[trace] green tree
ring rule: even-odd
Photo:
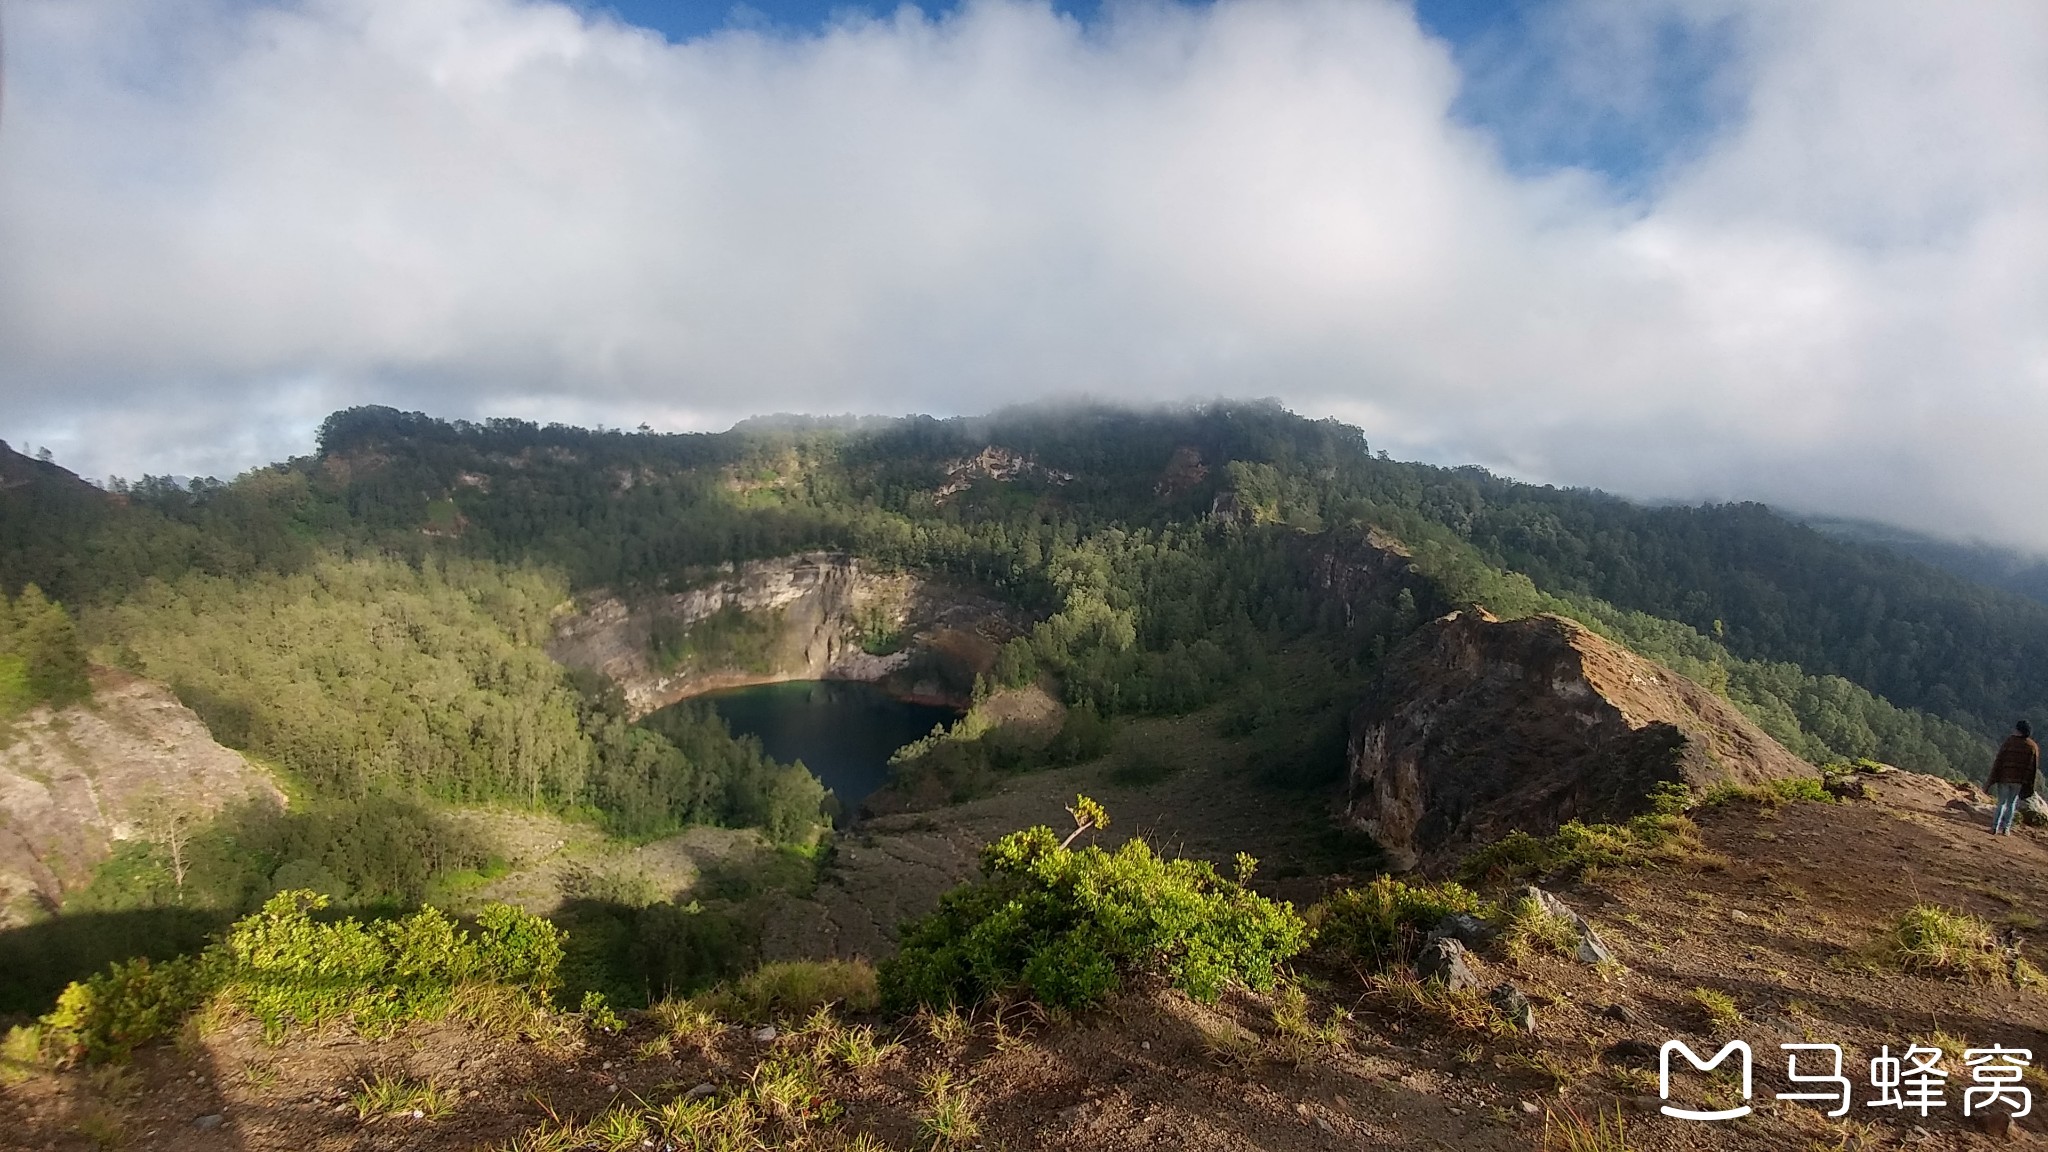
[[[59,708],[88,698],[91,692],[86,654],[73,621],[62,605],[48,599],[36,585],[30,583],[10,602],[0,595],[0,709],[15,711],[28,704],[45,702]]]

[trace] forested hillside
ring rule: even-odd
[[[1597,493],[1525,486],[1471,469],[1439,469],[1372,456],[1359,430],[1253,403],[1156,412],[1033,409],[968,420],[754,421],[720,435],[605,432],[504,420],[472,424],[372,408],[336,413],[322,428],[318,454],[219,484],[122,486],[111,501],[49,466],[13,457],[28,482],[7,488],[6,584],[38,583],[68,603],[110,605],[157,581],[200,576],[265,588],[354,554],[396,557],[417,568],[431,555],[468,556],[570,589],[678,587],[707,565],[825,546],[988,584],[1048,615],[1031,654],[1066,677],[1068,695],[1104,710],[1179,710],[1205,702],[1242,663],[1254,632],[1272,644],[1316,630],[1312,612],[1275,538],[1374,523],[1405,539],[1456,598],[1484,600],[1497,612],[1563,611],[1719,687],[1804,755],[1881,756],[1933,771],[1974,771],[1983,740],[2048,697],[2048,608],[1871,547],[1837,541],[1753,505],[1650,509]],[[103,645],[137,627],[138,607],[198,594],[189,582],[102,616],[93,638]],[[1031,465],[998,481],[959,467],[992,446]],[[577,790],[543,783],[545,750],[519,762],[528,798]],[[209,657],[185,680],[201,701],[223,666]],[[476,597],[499,597],[481,567],[464,575]],[[453,793],[507,794],[497,781],[460,784]],[[156,674],[178,676],[159,652]]]
[[[1808,515],[1800,518],[1808,525],[1835,539],[1870,545],[1897,555],[1908,557],[1974,582],[2048,604],[2048,561],[2039,554],[1980,542],[1967,543],[1941,539],[1915,531],[1867,521]]]
[[[1743,659],[1845,678],[1890,700],[1986,734],[2048,704],[2048,607],[1879,548],[1833,539],[1757,505],[1649,508],[1598,493],[1522,485],[1472,469],[1442,469],[1372,457],[1359,430],[1253,405],[1143,414],[1113,410],[1035,410],[947,422],[921,418],[847,426],[794,421],[741,428],[718,437],[604,434],[502,421],[480,426],[432,422],[376,410],[337,414],[322,433],[324,459],[375,463],[375,479],[350,485],[356,518],[433,529],[437,517],[498,560],[551,560],[571,569],[579,583],[661,582],[688,564],[782,552],[801,546],[842,546],[907,563],[954,563],[1028,591],[1044,555],[1038,526],[1077,540],[1101,525],[1155,529],[1201,519],[1220,491],[1233,491],[1254,520],[1310,531],[1370,520],[1445,531],[1497,568],[1526,574],[1544,593],[1591,598],[1688,626]],[[1035,475],[974,486],[949,503],[932,500],[946,467],[992,444],[1013,450],[1067,480]]]
[[[1244,771],[1281,788],[1325,788],[1344,771],[1345,718],[1389,649],[1433,613],[1473,603],[1504,617],[1559,612],[1699,680],[1809,761],[1871,758],[1948,776],[1980,775],[1994,735],[2048,700],[2048,608],[1883,551],[1830,538],[1754,505],[1664,509],[1374,456],[1358,428],[1300,418],[1267,403],[1168,410],[1028,409],[968,420],[759,420],[718,435],[596,431],[515,421],[450,422],[373,407],[334,414],[321,429],[318,454],[258,469],[230,482],[86,484],[51,464],[0,451],[0,708],[77,699],[87,653],[170,685],[222,742],[262,758],[298,795],[292,814],[247,812],[197,838],[195,877],[169,886],[160,846],[134,845],[96,883],[87,906],[240,913],[289,880],[376,908],[408,906],[441,877],[481,866],[491,850],[439,816],[448,805],[503,804],[589,822],[610,835],[644,840],[699,823],[758,828],[777,841],[808,843],[823,825],[823,789],[806,770],[772,762],[702,708],[631,723],[614,685],[557,667],[541,648],[558,613],[601,590],[624,598],[695,588],[721,564],[827,548],[1007,599],[1032,626],[1002,649],[977,691],[1045,682],[1070,706],[1057,739],[1027,748],[971,722],[905,758],[959,795],[1005,774],[1099,755],[1122,717],[1213,711],[1220,732],[1248,743]],[[1404,543],[1424,584],[1386,602],[1340,603],[1312,586],[1317,557],[1372,527]]]

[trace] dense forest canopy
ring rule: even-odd
[[[591,430],[513,420],[445,421],[379,407],[336,412],[321,428],[317,454],[254,471],[232,482],[118,484],[102,493],[50,465],[9,453],[0,504],[0,585],[36,585],[78,613],[99,654],[169,680],[223,730],[339,795],[385,779],[434,796],[609,806],[621,826],[646,831],[687,820],[729,818],[750,804],[702,781],[672,789],[633,734],[538,655],[537,633],[553,604],[580,590],[680,587],[716,564],[828,547],[985,586],[1038,612],[1044,621],[1010,664],[1056,671],[1070,699],[1100,711],[1182,711],[1213,700],[1274,648],[1330,631],[1304,587],[1288,539],[1376,525],[1405,540],[1449,595],[1507,613],[1563,611],[1710,684],[1808,757],[1875,755],[1930,771],[1974,772],[1986,738],[2048,700],[2048,608],[1869,546],[1834,539],[1754,505],[1659,507],[1374,456],[1360,430],[1258,401],[1142,412],[1102,407],[1032,408],[964,419],[763,419],[714,435]],[[374,638],[324,655],[240,653],[206,621],[253,615],[310,634]],[[1413,622],[1388,619],[1356,635],[1355,671]],[[311,738],[324,714],[367,716],[358,733]],[[300,697],[251,689],[246,707],[234,703],[235,683],[295,684]],[[971,464],[987,450],[1005,453],[1002,477]],[[400,651],[374,640],[381,626],[403,637]]]
[[[1876,545],[1890,553],[1907,556],[1962,577],[1974,583],[2010,592],[2048,604],[2048,559],[2039,554],[1981,542],[1958,542],[1875,522],[1807,514],[1800,517],[1801,521],[1830,537],[1846,541]]]

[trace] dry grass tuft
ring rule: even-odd
[[[432,1080],[416,1081],[405,1077],[378,1073],[360,1081],[360,1089],[351,1096],[350,1102],[359,1120],[366,1121],[390,1118],[439,1119],[452,1112],[455,1102],[454,1094],[442,1088]]]
[[[1619,1106],[1611,1113],[1596,1111],[1590,1121],[1568,1106],[1561,1105],[1546,1112],[1542,1147],[1545,1152],[1628,1152],[1625,1126]]]
[[[1548,911],[1534,898],[1522,895],[1504,908],[1505,920],[1497,942],[1504,957],[1515,964],[1525,963],[1541,951],[1564,956],[1574,955],[1578,945],[1578,929],[1571,921]]]
[[[973,1141],[980,1132],[975,1103],[968,1086],[955,1080],[948,1071],[940,1071],[927,1078],[921,1087],[925,1106],[919,1117],[919,1131],[921,1136],[931,1139],[936,1146],[961,1147]]]
[[[1740,1026],[1743,1018],[1732,997],[1725,993],[1703,987],[1695,987],[1689,994],[1689,998],[1700,1011],[1709,1029],[1716,1031],[1730,1031]]]
[[[1257,1034],[1233,1021],[1226,1019],[1218,1022],[1198,1021],[1197,1027],[1205,1051],[1211,1060],[1221,1066],[1231,1068],[1245,1068],[1256,1064],[1264,1048]]]
[[[765,964],[712,992],[708,998],[710,1007],[721,1017],[755,1023],[803,1019],[824,1006],[837,1005],[854,1012],[872,1011],[880,1001],[874,968],[862,961],[790,961]]]
[[[1990,925],[1971,915],[1930,904],[1918,904],[1899,915],[1880,942],[1881,950],[1902,971],[1981,983],[1995,979],[2006,969]]]
[[[1450,989],[1439,982],[1418,980],[1411,970],[1402,969],[1370,978],[1367,985],[1368,997],[1386,1010],[1398,1016],[1429,1016],[1464,1031],[1499,1037],[1514,1035],[1514,1028],[1482,994],[1474,989]]]
[[[944,1010],[925,1009],[919,1013],[918,1020],[925,1031],[936,1041],[951,1046],[965,1043],[972,1033],[973,1027],[971,1020],[949,1004]]]

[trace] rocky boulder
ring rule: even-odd
[[[1478,978],[1471,968],[1469,952],[1461,942],[1453,938],[1445,937],[1428,940],[1417,957],[1416,970],[1419,978],[1426,981],[1433,980],[1439,982],[1452,991],[1475,990],[1479,984]]]
[[[1697,684],[1596,635],[1573,621],[1549,614],[1504,622],[1482,611],[1455,612],[1426,624],[1387,656],[1377,687],[1354,712],[1350,723],[1347,817],[1379,842],[1397,868],[1430,867],[1516,829],[1545,835],[1569,819],[1612,820],[1643,812],[1653,788],[1668,781],[1703,789],[1722,783],[1753,785],[1785,777],[1818,777],[1819,771],[1783,748],[1723,700]]]

